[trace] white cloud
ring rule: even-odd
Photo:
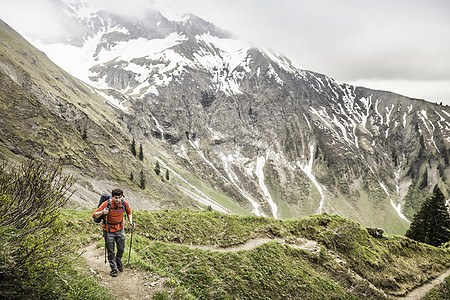
[[[94,6],[94,7],[105,8],[110,12],[115,14],[134,17],[140,18],[144,17],[147,9],[152,9],[155,5],[155,1],[151,0],[125,0],[127,1],[121,0],[88,0],[87,2]]]
[[[447,35],[450,30],[450,1],[444,0],[423,1],[419,0],[380,0],[376,1],[362,0],[326,0],[312,1],[300,0],[296,1],[288,0],[150,0],[89,0],[94,5],[107,7],[110,11],[126,15],[142,16],[146,8],[157,6],[173,17],[178,12],[186,12],[193,13],[225,29],[232,31],[248,40],[264,47],[271,47],[287,55],[296,66],[326,74],[341,82],[377,84],[369,87],[389,90],[417,98],[423,98],[430,101],[444,101],[450,104],[450,94],[447,89],[450,78],[450,40]],[[0,0],[0,17],[23,34],[35,31],[60,34],[56,29],[57,15],[48,2],[57,0],[14,0]],[[385,89],[378,84],[386,84]]]
[[[442,0],[422,1],[418,0],[374,1],[347,0],[343,1],[324,0],[318,1],[291,1],[287,0],[271,1],[266,0],[260,1],[253,0],[243,1],[231,0],[227,2],[211,0],[203,6],[184,7],[225,28],[236,32],[265,46],[270,46],[286,54],[297,66],[326,74],[341,82],[356,83],[367,83],[366,87],[389,90],[415,98],[423,98],[429,101],[450,103],[449,83],[450,79],[450,39],[446,37],[450,31],[450,2]]]
[[[46,0],[35,0],[31,1],[21,0],[10,1],[6,0],[0,0],[0,18],[15,29],[17,31],[23,35],[35,37],[44,34],[48,34],[52,37],[58,37],[64,34],[63,30],[59,30],[60,26],[60,19],[58,19],[58,14],[53,4]]]
[[[368,87],[375,90],[381,90],[394,92],[411,98],[422,99],[430,102],[441,103],[441,102],[445,105],[450,105],[450,80],[437,80],[433,81],[421,80],[391,79],[392,80],[380,79],[360,79],[356,80],[352,80],[345,82],[357,86]]]

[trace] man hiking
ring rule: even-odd
[[[103,231],[105,239],[105,244],[108,254],[108,259],[111,269],[110,275],[113,277],[117,277],[117,271],[123,272],[122,258],[125,248],[125,238],[123,217],[124,211],[127,213],[128,220],[132,228],[134,229],[135,225],[132,221],[132,213],[128,202],[123,199],[123,191],[120,189],[114,189],[111,194],[112,198],[107,201],[104,201],[94,212],[92,216],[94,218],[98,218],[105,214],[107,220],[103,224]],[[117,254],[115,254],[115,246],[117,243]]]

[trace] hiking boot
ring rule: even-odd
[[[123,272],[123,263],[120,261],[116,261],[117,267],[118,267],[118,271]]]
[[[110,273],[110,276],[115,277],[117,277],[118,276],[117,269],[113,269]]]

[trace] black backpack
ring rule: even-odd
[[[102,194],[99,201],[97,208],[100,207],[100,206],[103,202],[108,201],[108,205],[107,207],[109,211],[111,204],[111,195],[107,194]],[[104,223],[106,222],[105,217],[105,215],[102,215],[98,218],[94,218],[94,222],[97,223],[103,222]]]

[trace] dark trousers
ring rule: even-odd
[[[117,266],[121,264],[121,260],[124,252],[125,246],[125,238],[124,227],[120,231],[114,232],[110,232],[104,231],[106,246],[107,246],[108,258],[109,263],[112,270],[117,270]],[[117,244],[117,255],[115,252],[115,247]]]

